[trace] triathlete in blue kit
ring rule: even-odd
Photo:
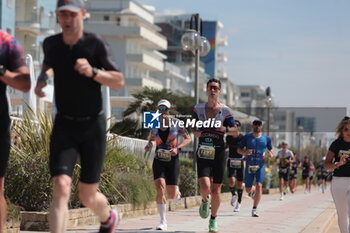
[[[238,152],[246,157],[245,182],[246,192],[250,194],[254,200],[254,203],[252,211],[252,217],[259,217],[259,214],[257,212],[257,208],[261,198],[262,194],[262,185],[265,175],[265,163],[264,156],[266,148],[268,149],[268,156],[272,158],[273,150],[270,137],[262,134],[262,121],[256,119],[253,123],[253,133],[248,134],[244,136],[239,147]],[[256,178],[256,187],[253,186],[254,178]]]

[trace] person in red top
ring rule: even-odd
[[[8,100],[7,102],[6,91],[7,85],[13,88],[26,92],[30,90],[30,82],[29,71],[24,61],[22,47],[16,39],[4,31],[0,30],[0,232],[1,232],[6,221],[7,209],[6,201],[4,197],[4,177],[9,155],[11,142],[10,131],[10,122]]]

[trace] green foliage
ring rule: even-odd
[[[195,195],[196,185],[198,188],[198,183],[196,179],[196,175],[194,170],[192,167],[184,166],[182,165],[180,168],[179,183],[179,187],[182,197],[194,196]]]
[[[180,115],[188,115],[192,116],[194,105],[194,98],[189,96],[181,96],[174,94],[169,91],[165,89],[161,90],[145,87],[142,91],[132,94],[136,100],[132,102],[124,112],[123,114],[125,118],[120,122],[116,123],[111,130],[112,132],[120,135],[145,139],[149,136],[149,130],[140,127],[141,123],[140,118],[136,119],[130,119],[132,116],[137,117],[145,111],[154,111],[157,109],[157,105],[158,101],[165,98],[169,100],[172,106],[170,113],[172,115],[182,114]]]
[[[52,130],[52,119],[50,115],[41,113],[37,116],[32,112],[28,112],[22,120],[15,123],[12,129],[12,135],[18,137],[17,145],[12,145],[11,152],[6,175],[5,190],[5,194],[9,199],[13,203],[28,211],[47,211],[49,207],[52,197],[52,184],[49,171],[49,158],[50,138]],[[113,138],[107,144],[106,156],[102,174],[99,189],[107,198],[111,204],[115,204],[128,201],[136,205],[146,203],[154,200],[154,191],[153,181],[151,178],[151,171],[146,154],[140,157],[123,151],[115,146]],[[77,208],[81,206],[78,195],[78,186],[80,171],[80,162],[78,161],[73,172],[72,183],[71,198],[69,204],[69,208]],[[131,174],[125,176],[119,174]]]
[[[12,134],[19,138],[19,146],[12,145],[11,150],[10,157],[6,174],[5,193],[11,202],[22,207],[26,210],[47,210],[51,197],[51,192],[52,188],[50,180],[48,161],[49,153],[49,144],[52,127],[52,119],[50,115],[40,114],[37,116],[30,110],[23,118],[23,120],[16,122],[12,129]]]
[[[117,188],[126,199],[127,202],[133,204],[134,206],[138,206],[142,205],[146,207],[150,201],[151,202],[155,200],[156,190],[154,186],[152,177],[151,173],[141,174],[136,171],[132,171],[128,172],[118,172],[116,175],[116,179],[118,180],[117,184]]]
[[[7,221],[12,220],[20,220],[21,218],[21,212],[20,214],[21,208],[19,206],[15,205],[10,201],[7,199],[6,198],[7,206]]]

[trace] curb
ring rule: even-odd
[[[331,203],[328,208],[324,211],[308,225],[300,232],[303,233],[312,233],[316,232],[325,233],[329,232],[330,229],[332,225],[336,223],[337,212],[336,211],[334,203]]]
[[[21,225],[21,230],[30,231],[49,231],[48,216],[48,212],[43,212],[21,211],[22,218]],[[69,214],[67,226],[67,229],[75,229],[81,227],[92,225],[98,225],[100,222],[99,218],[88,208],[81,208],[79,209],[73,209],[69,210]],[[145,208],[143,205],[139,206],[134,206],[131,204],[124,204],[112,205],[111,208],[115,208],[118,210],[121,220],[126,219],[150,215],[154,215],[158,214],[157,203],[154,201],[150,202]],[[195,207],[200,206],[202,200],[201,196],[193,196],[191,197],[186,197],[181,199],[179,203],[176,204],[173,200],[167,200],[168,211],[182,210]],[[226,202],[230,201],[232,196],[230,192],[221,193],[221,201]],[[280,188],[274,188],[269,190],[269,194],[278,193]],[[247,198],[244,194],[242,198]]]

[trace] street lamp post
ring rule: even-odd
[[[270,136],[270,110],[272,102],[271,93],[271,88],[269,87],[267,87],[265,91],[266,98],[267,112],[267,136]],[[269,170],[268,183],[268,189],[270,189],[271,185],[272,172],[270,171]],[[270,159],[268,155],[267,158],[267,168],[270,168]]]
[[[210,49],[210,44],[206,37],[202,36],[202,29],[201,20],[199,14],[191,14],[190,29],[186,33],[182,35],[181,40],[182,47],[186,51],[191,51],[195,56],[195,80],[194,85],[195,95],[194,100],[195,98],[195,105],[199,104],[199,87],[198,83],[199,77],[199,70],[200,56],[204,57],[209,53]],[[198,142],[196,138],[194,138],[193,149],[193,167],[195,171],[197,177],[197,169],[195,152],[197,148],[197,144]],[[193,29],[193,24],[195,21],[195,29]],[[197,193],[197,187],[196,189],[196,195]]]

